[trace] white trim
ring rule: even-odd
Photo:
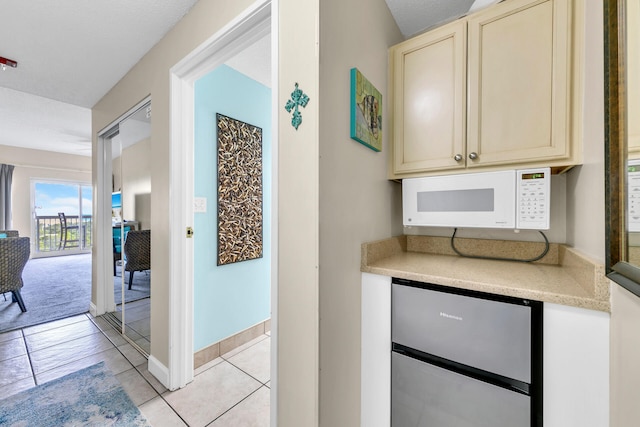
[[[107,262],[107,255],[112,252],[112,237],[111,214],[112,173],[111,154],[111,139],[105,136],[105,132],[101,132],[98,137],[97,153],[98,153],[96,177],[97,181],[93,201],[93,208],[95,224],[93,228],[95,257],[93,259],[95,263],[96,279],[95,290],[96,300],[91,303],[95,308],[94,317],[115,310],[114,291],[113,287],[111,259]]]
[[[104,137],[111,133],[112,130],[122,122],[134,114],[143,107],[143,106],[151,101],[151,95],[146,96],[146,97],[109,124],[110,125],[105,126],[102,130],[98,132],[98,137]]]
[[[148,371],[157,379],[163,384],[167,384],[169,381],[169,369],[164,365],[156,358],[151,355],[148,358]]]
[[[12,165],[17,167],[35,169],[54,171],[66,172],[85,173],[91,173],[91,169],[82,169],[58,167],[45,166],[37,165],[33,165],[26,163],[19,163],[11,162]]]
[[[169,361],[167,382],[163,382],[171,391],[180,388],[193,380],[193,262],[193,242],[185,237],[186,227],[192,225],[193,211],[192,204],[188,204],[186,200],[192,200],[193,186],[192,182],[193,146],[193,82],[184,80],[171,72],[171,136],[170,149],[171,153],[170,176],[170,223],[178,225],[171,228],[170,234],[171,262],[170,266],[169,301]],[[182,140],[182,145],[176,142]]]
[[[170,69],[170,130],[170,203],[169,222],[177,226],[171,228],[170,237],[171,259],[169,278],[169,363],[167,382],[160,380],[171,390],[181,388],[193,380],[193,356],[193,242],[185,237],[186,228],[193,225],[193,160],[194,82],[271,31],[271,0],[258,0],[244,12],[234,19]],[[272,96],[277,98],[277,91],[272,91]],[[274,188],[278,182],[274,179]]]
[[[272,164],[271,239],[271,346],[270,373],[270,426],[276,427],[278,418],[278,344],[278,262],[279,258],[278,245],[278,216],[279,148],[279,120],[280,110],[278,102],[279,48],[279,0],[272,0],[271,5],[271,74],[272,104],[272,150],[271,154]]]
[[[230,22],[170,69],[171,75],[191,84],[209,72],[269,33],[271,24],[270,20],[271,10],[271,0],[258,0],[243,13]]]
[[[361,272],[361,397],[360,404],[361,426],[372,427],[389,427],[391,418],[391,402],[390,398],[391,382],[391,277]]]
[[[92,302],[91,301],[89,308],[89,312],[93,318],[98,316],[97,312],[98,314],[97,306]]]
[[[610,420],[610,314],[605,312],[544,302],[543,307],[543,395],[543,425],[547,427],[582,426],[609,427]]]

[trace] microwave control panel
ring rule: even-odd
[[[551,175],[550,168],[539,168],[535,169],[516,170],[517,209],[516,214],[516,228],[521,229],[528,229],[547,230],[550,226],[550,181]]]

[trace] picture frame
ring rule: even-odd
[[[382,126],[383,110],[382,95],[368,79],[356,68],[352,68],[350,72],[351,89],[350,94],[350,137],[362,144],[377,152],[382,152]]]
[[[230,117],[216,113],[217,139],[217,191],[218,195],[217,262],[218,266],[261,258],[263,254],[263,210],[262,129],[258,127]]]

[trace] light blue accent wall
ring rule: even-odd
[[[223,65],[197,81],[195,85],[195,136],[194,189],[195,197],[207,198],[207,213],[194,213],[194,352],[199,350],[263,321],[270,318],[271,225],[271,188],[272,184],[271,153],[271,89]],[[217,153],[216,112],[258,127],[262,128],[263,144],[263,258],[256,259],[217,267]]]

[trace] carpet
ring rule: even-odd
[[[7,301],[0,294],[0,333],[48,322],[89,312],[91,297],[91,254],[81,254],[42,258],[30,259],[27,263],[23,272],[23,279],[24,285],[21,291],[22,296],[28,311],[22,314],[17,303],[12,303],[10,294],[6,294]],[[134,281],[131,292],[125,287],[125,301],[129,302],[150,296],[150,275],[143,272],[135,272]],[[120,297],[120,268],[118,268],[118,276],[114,277],[114,292],[117,302]]]
[[[24,391],[0,401],[0,425],[11,427],[22,427],[104,426],[151,426],[139,411],[110,370],[102,362],[95,365]]]
[[[128,290],[129,272],[125,271],[124,278],[125,291],[124,300],[126,302],[133,302],[150,296],[150,271],[145,272],[143,271],[136,271],[133,278],[132,289]],[[122,281],[121,272],[121,268],[119,265],[116,270],[116,276],[114,276],[114,295],[115,301],[120,301],[121,295],[121,285]]]

